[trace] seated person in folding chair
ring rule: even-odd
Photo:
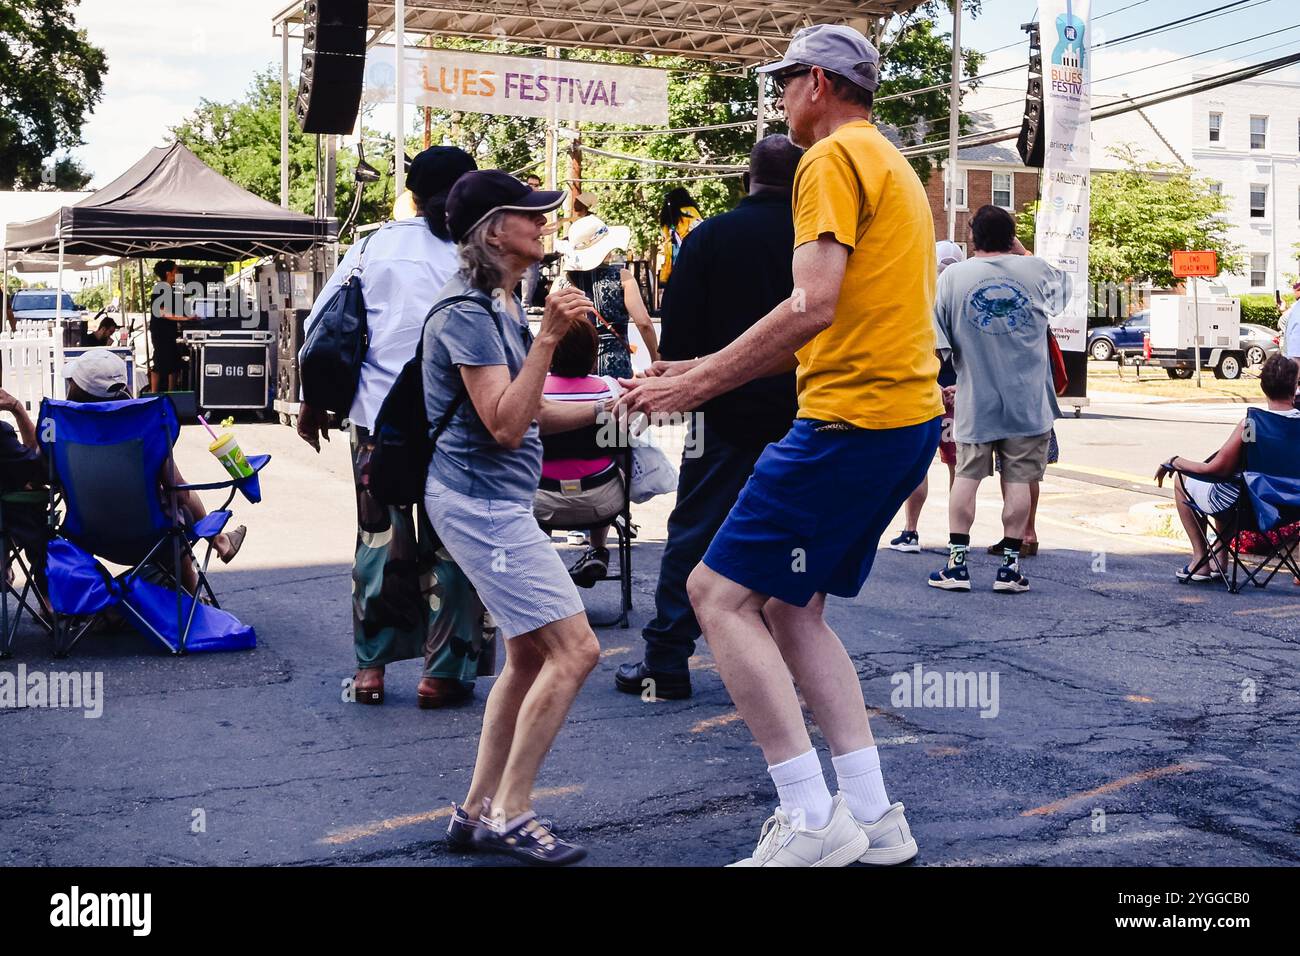
[[[1248,427],[1247,420],[1242,419],[1222,447],[1206,462],[1174,456],[1158,467],[1155,478],[1160,486],[1167,474],[1177,473],[1178,477],[1174,484],[1175,500],[1180,519],[1192,545],[1192,559],[1176,575],[1178,579],[1199,582],[1211,580],[1214,574],[1227,571],[1225,548],[1238,531],[1232,521],[1237,503],[1244,490],[1240,478],[1246,462],[1245,436]],[[1267,411],[1284,417],[1300,418],[1300,411],[1294,405],[1299,370],[1295,362],[1278,353],[1267,360],[1261,369],[1260,385],[1267,399]],[[1217,537],[1213,558],[1206,555],[1206,515],[1215,518]]]
[[[93,348],[65,365],[67,401],[83,404],[125,400],[130,398],[127,382],[127,368],[123,359],[111,350]],[[224,564],[228,564],[240,550],[247,532],[246,526],[241,525],[229,532],[224,532],[213,537],[213,549]],[[177,492],[177,506],[189,515],[189,523],[194,524],[207,516],[207,511],[196,493],[188,489]],[[198,575],[188,556],[183,554],[181,579],[184,587],[193,594],[198,586]],[[188,483],[173,462],[171,475],[165,482],[160,478],[160,490]],[[170,495],[164,493],[163,501],[166,508]]]
[[[39,446],[34,423],[21,400],[0,388],[0,411],[12,414],[18,426],[17,431],[7,422],[0,421],[0,494],[5,495],[3,529],[14,544],[22,548],[35,576],[43,576],[47,526],[46,503],[44,495],[46,468]],[[41,500],[32,502],[16,501],[10,498],[18,492],[41,490]],[[38,580],[38,591],[44,591]],[[9,576],[12,581],[13,573],[10,567]]]
[[[599,445],[600,424],[576,430],[542,435],[543,461],[539,488],[534,501],[534,513],[539,523],[547,527],[586,526],[611,518],[624,509],[624,477],[610,450]],[[598,339],[593,325],[585,319],[572,322],[555,351],[542,393],[546,399],[563,402],[611,401],[621,389],[614,380],[591,375],[597,359]],[[609,523],[592,529],[590,543],[570,570],[570,576],[578,586],[589,588],[606,576],[610,557],[607,545]]]

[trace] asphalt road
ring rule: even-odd
[[[941,563],[946,523],[941,465],[930,472],[935,493],[922,518],[923,555],[882,552],[861,596],[831,602],[829,616],[861,672],[891,798],[904,800],[925,865],[1032,864],[1272,864],[1300,862],[1300,755],[1296,632],[1300,593],[1287,578],[1239,595],[1175,584],[1171,572],[1183,562],[1179,542],[1137,534],[1125,521],[1130,505],[1154,499],[1115,475],[1143,478],[1168,454],[1208,454],[1242,412],[1235,408],[1105,405],[1061,422],[1062,464],[1044,484],[1039,524],[1043,553],[1025,562],[1034,590],[1011,597],[990,592],[996,558],[973,557],[974,593],[961,595],[930,591],[923,578]],[[340,683],[352,673],[348,573],[354,516],[345,447],[336,441],[319,458],[278,425],[240,425],[246,449],[273,452],[262,505],[237,509],[251,531],[238,561],[213,575],[224,604],[257,627],[260,646],[250,653],[170,658],[133,635],[88,638],[70,661],[53,661],[38,631],[21,632],[16,657],[0,667],[100,672],[104,681],[104,714],[95,720],[71,710],[0,709],[0,864],[481,864],[446,852],[440,840],[450,804],[466,791],[487,682],[480,682],[475,703],[452,710],[419,711],[415,703],[418,662],[390,667],[384,707],[343,704]],[[646,702],[613,691],[613,670],[640,654],[639,626],[649,617],[668,498],[637,510],[634,627],[600,631],[604,659],[584,689],[539,779],[538,807],[593,851],[586,865],[721,865],[749,852],[775,799],[761,759],[702,646],[694,665],[695,697],[684,702]],[[905,700],[894,693],[921,671],[982,676],[989,695],[981,702]],[[179,456],[191,481],[211,473],[201,433],[186,428]],[[981,497],[975,545],[999,538],[997,488],[990,483]],[[587,595],[592,610],[609,612],[617,590],[607,584]]]

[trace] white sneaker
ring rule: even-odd
[[[588,543],[587,533],[583,531],[568,531],[566,538],[567,545],[576,546],[582,546]]]
[[[740,867],[846,867],[868,852],[869,842],[866,832],[854,819],[842,796],[837,795],[833,798],[831,818],[825,827],[815,830],[796,826],[779,807],[764,824],[757,847],[752,856],[729,865]]]
[[[876,865],[894,865],[908,861],[917,855],[918,848],[904,815],[904,805],[900,802],[895,802],[886,813],[873,823],[855,822],[869,842],[869,848],[857,858],[859,862]]]

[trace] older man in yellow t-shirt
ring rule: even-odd
[[[910,165],[871,122],[872,97],[879,84],[879,54],[861,34],[849,27],[822,24],[796,32],[784,60],[759,69],[774,75],[794,143],[807,148],[794,183],[794,293],[730,346],[702,360],[655,364],[650,377],[629,382],[621,405],[632,411],[684,411],[756,377],[797,368],[799,413],[790,434],[768,448],[688,585],[693,606],[731,696],[765,754],[781,805],[746,865],[837,865],[904,862],[918,852],[900,804],[888,801],[855,667],[823,617],[825,595],[856,596],[868,576],[880,539],[893,515],[924,476],[938,444],[942,411],[933,325],[936,265],[933,221],[923,186]],[[831,797],[791,680],[797,682],[830,748],[841,794]]]

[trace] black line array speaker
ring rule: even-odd
[[[354,128],[362,94],[366,44],[367,0],[307,0],[304,6],[304,28],[302,62],[296,112],[299,124],[304,132],[318,134],[348,134]]]
[[[1037,23],[1022,25],[1029,35],[1030,48],[1029,71],[1025,108],[1021,129],[1017,141],[1017,149],[1025,166],[1041,168],[1044,164],[1044,142],[1043,138],[1044,112],[1044,99],[1041,48]]]

